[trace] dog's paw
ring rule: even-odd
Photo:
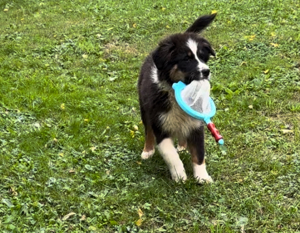
[[[148,151],[143,151],[141,155],[141,158],[144,160],[151,158],[154,154],[155,153],[155,149]]]
[[[187,179],[187,177],[184,167],[181,165],[177,166],[173,166],[175,167],[171,168],[170,171],[172,179],[176,182],[185,182]]]
[[[213,183],[213,179],[211,178],[212,177],[208,175],[208,176],[204,178],[202,177],[203,178],[195,177],[197,181],[197,183],[201,184],[208,183]]]
[[[213,181],[213,179],[209,175],[206,170],[206,166],[205,163],[200,165],[194,163],[193,165],[194,175],[194,176],[198,183],[202,184],[203,183],[212,183]]]

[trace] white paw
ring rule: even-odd
[[[172,167],[171,169],[170,167],[170,171],[172,179],[176,182],[180,182],[181,181],[183,182],[187,180],[187,176],[185,170],[182,163],[181,165],[180,163],[180,165]]]
[[[150,158],[154,155],[155,151],[155,149],[151,150],[147,152],[145,151],[142,152],[141,157],[143,160],[149,159]]]
[[[204,178],[195,177],[196,179],[199,184],[208,183],[213,183],[213,178],[212,180],[211,176],[208,176]]]
[[[206,170],[206,166],[205,163],[204,163],[200,165],[193,163],[194,176],[198,183],[212,183],[213,181],[213,179],[209,175]]]

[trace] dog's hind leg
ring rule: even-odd
[[[206,183],[204,182],[210,183],[214,181],[212,179],[207,172],[206,168],[205,159],[204,136],[204,128],[202,125],[198,130],[194,130],[191,134],[188,139],[188,148],[190,152],[192,157],[193,169],[194,176],[198,182],[199,183]]]
[[[141,155],[142,160],[143,159],[147,159],[151,157],[152,157],[155,152],[155,137],[153,131],[151,127],[145,125],[145,142],[143,151]]]
[[[155,137],[151,125],[150,127],[150,122],[149,122],[144,109],[141,104],[140,108],[142,121],[144,125],[145,135],[145,142],[142,154],[141,153],[141,158],[143,159],[147,159],[152,157],[155,152]]]
[[[187,149],[187,141],[184,139],[179,138],[178,140],[177,151],[179,152],[183,151]]]

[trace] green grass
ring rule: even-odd
[[[5,0],[0,3],[0,224],[1,232],[201,232],[300,232],[300,197],[299,192],[300,178],[299,138],[300,103],[299,16],[300,1],[289,0],[223,1],[140,1],[77,0],[73,1],[35,0]],[[158,153],[150,160],[141,162],[140,155],[143,145],[143,128],[140,122],[136,86],[139,69],[143,60],[164,36],[185,30],[198,16],[214,11],[218,11],[217,19],[204,34],[211,42],[218,56],[209,63],[213,73],[212,92],[218,111],[214,121],[223,135],[228,148],[227,154],[222,154],[210,136],[206,137],[208,170],[215,182],[209,185],[197,185],[193,179],[189,155],[183,152],[182,157],[190,179],[184,184],[177,184],[172,181],[167,168]]]

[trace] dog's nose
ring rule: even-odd
[[[209,69],[205,69],[201,71],[202,74],[204,78],[207,78],[209,76],[210,72],[210,70]]]

